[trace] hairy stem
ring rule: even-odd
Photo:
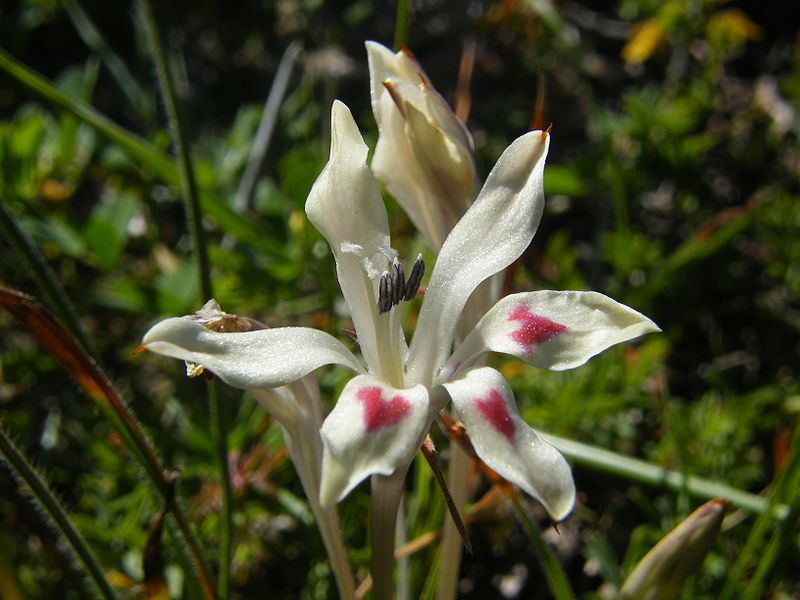
[[[192,238],[202,303],[213,298],[213,294],[207,246],[202,225],[202,216],[198,189],[194,175],[187,139],[185,124],[177,103],[173,81],[170,75],[164,49],[159,35],[156,21],[149,0],[139,0],[138,4],[152,54],[176,152],[182,194],[189,230]],[[216,382],[210,381],[208,385],[208,396],[212,435],[215,441],[216,457],[222,488],[220,563],[218,587],[218,594],[222,600],[228,599],[233,530],[231,485],[228,463],[227,433],[222,407],[219,401],[220,391]]]
[[[45,479],[29,464],[24,455],[11,441],[2,429],[0,429],[0,454],[17,479],[25,484],[31,492],[32,497],[50,523],[61,535],[67,543],[71,552],[91,583],[95,597],[111,600],[117,600],[118,596],[111,587],[106,578],[101,564],[54,493],[50,489]]]

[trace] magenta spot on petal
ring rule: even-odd
[[[541,316],[536,315],[531,312],[527,305],[521,304],[515,308],[513,312],[507,317],[509,321],[520,321],[520,326],[509,334],[512,339],[523,347],[527,352],[531,352],[536,345],[546,342],[563,333],[568,331],[568,327]]]
[[[399,395],[395,395],[389,400],[383,400],[381,387],[374,386],[363,388],[357,391],[356,396],[363,403],[364,409],[364,422],[367,433],[372,433],[380,429],[391,426],[405,418],[411,412],[411,405],[406,399]]]
[[[496,389],[492,389],[486,399],[479,398],[475,400],[475,404],[480,413],[490,424],[495,430],[507,438],[509,442],[513,442],[515,430],[515,425],[509,414],[502,394]]]

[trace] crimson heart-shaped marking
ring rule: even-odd
[[[406,417],[411,412],[411,405],[406,399],[399,395],[395,395],[389,400],[383,400],[382,391],[380,387],[374,386],[363,388],[357,391],[356,396],[363,403],[364,409],[364,422],[367,434],[394,425]]]
[[[527,352],[531,352],[536,345],[546,342],[563,333],[568,331],[568,327],[541,316],[536,315],[531,312],[527,305],[521,303],[508,317],[508,321],[520,321],[520,326],[509,334],[512,340],[521,345]]]
[[[500,391],[496,389],[492,389],[489,393],[488,397],[484,399],[480,398],[475,400],[475,405],[481,414],[495,430],[507,438],[512,444],[515,432],[515,424],[510,415],[503,397]]]

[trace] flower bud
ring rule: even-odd
[[[678,597],[684,582],[692,573],[698,569],[706,555],[711,549],[720,530],[721,523],[729,503],[721,499],[715,499],[704,504],[662,539],[637,565],[627,579],[619,594],[619,600],[668,600]]]
[[[394,53],[378,43],[367,42],[373,110],[380,134],[372,164],[372,171],[402,206],[433,250],[438,251],[447,235],[475,197],[478,187],[471,136],[466,128],[435,89],[422,68],[407,49]]]

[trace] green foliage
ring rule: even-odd
[[[799,161],[800,46],[783,3],[767,2],[747,14],[717,2],[623,0],[602,9],[567,3],[487,3],[466,17],[461,8],[427,4],[411,14],[407,41],[448,101],[455,102],[458,61],[465,35],[480,38],[471,88],[470,127],[483,177],[503,147],[531,123],[538,74],[545,78],[553,141],[546,176],[547,209],[533,246],[505,284],[511,289],[596,289],[649,314],[665,332],[604,354],[571,373],[538,372],[511,361],[497,363],[512,383],[526,420],[535,427],[685,473],[769,496],[782,476],[781,502],[797,513],[800,465],[787,446],[797,428],[800,387],[800,214]],[[5,10],[0,25],[0,202],[43,255],[81,318],[103,364],[150,434],[165,465],[180,472],[179,494],[209,564],[218,564],[221,494],[203,382],[185,379],[183,364],[132,353],[148,325],[159,317],[197,310],[198,284],[163,113],[156,109],[154,77],[141,34],[131,25],[129,4],[18,1]],[[388,44],[395,31],[394,15],[374,2],[359,2],[342,12],[329,3],[314,1],[222,9],[219,3],[157,8],[170,65],[182,65],[177,92],[185,111],[191,156],[202,202],[215,294],[225,310],[276,324],[311,324],[337,334],[351,325],[342,312],[330,253],[303,213],[304,199],[326,159],[329,108],[334,96],[347,101],[374,146],[362,41],[373,37]],[[2,312],[0,414],[22,449],[44,472],[103,567],[140,582],[148,525],[162,502],[115,432],[51,359]],[[337,595],[311,511],[284,450],[280,429],[248,395],[228,403],[234,534],[231,598],[333,598]],[[546,532],[579,598],[611,598],[637,561],[698,503],[687,491],[670,492],[580,466],[575,471],[581,504],[557,537]],[[715,598],[759,575],[751,594],[777,598],[797,595],[797,539],[770,516],[759,519],[737,511],[723,526],[722,538],[683,593],[683,598]],[[0,572],[9,572],[26,598],[78,597],[83,589],[39,513],[32,511],[9,472],[0,469]],[[503,502],[482,508],[471,527],[475,557],[466,556],[461,575],[462,598],[496,597],[503,585],[519,584],[518,597],[546,597],[530,541]],[[278,58],[292,38],[305,41],[305,60],[283,104],[250,210],[238,215],[232,207]],[[439,528],[446,510],[426,464],[420,460],[412,468],[405,501],[409,540]],[[366,488],[352,495],[339,508],[351,560],[362,577],[369,562]],[[411,594],[434,594],[439,558],[435,542],[410,557]],[[196,597],[173,527],[165,531],[165,568],[174,594]],[[1,283],[41,296],[22,259],[2,240]],[[417,253],[407,218],[390,203],[391,226],[403,256]],[[319,373],[328,408],[347,378],[340,368]],[[471,481],[476,502],[490,486],[478,472]],[[449,441],[433,432],[446,460]],[[639,47],[622,55],[627,41]],[[90,43],[93,28],[103,37]]]

